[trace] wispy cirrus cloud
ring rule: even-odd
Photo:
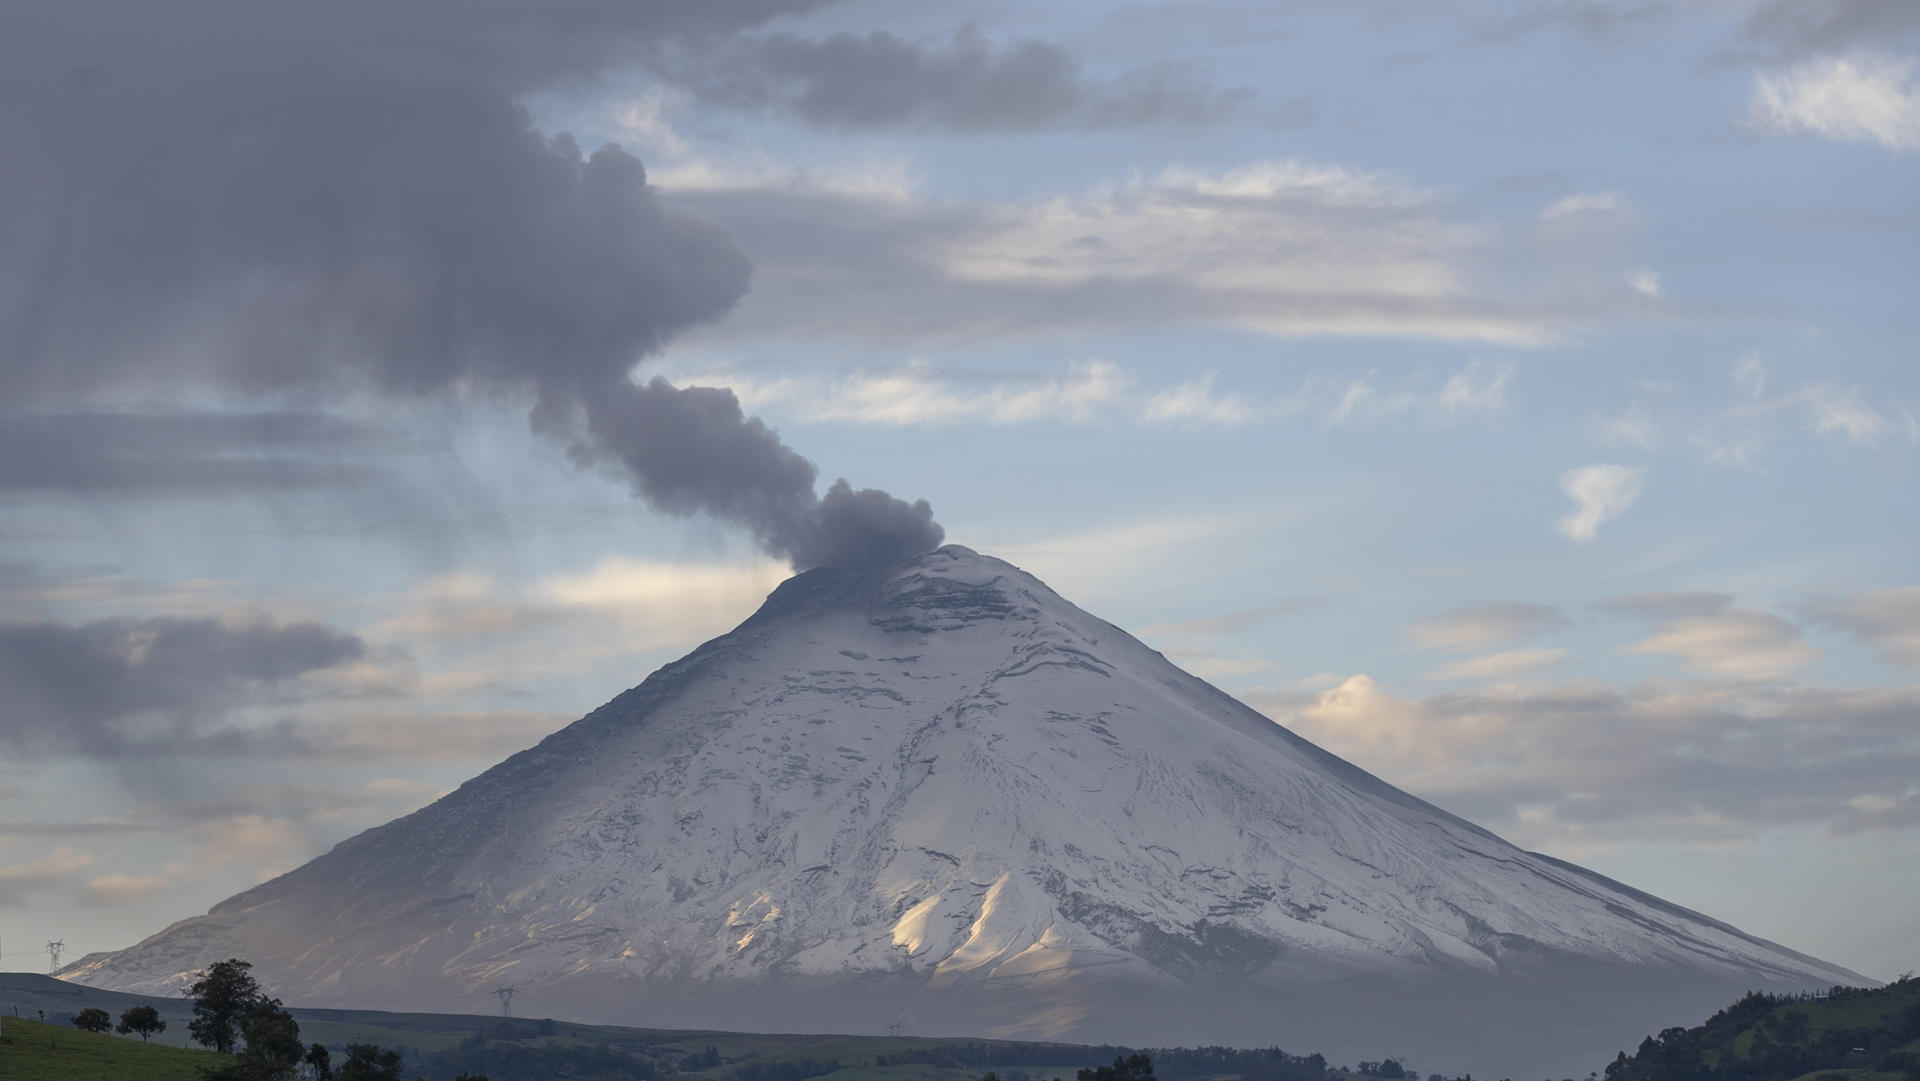
[[[1869,143],[1894,151],[1920,150],[1920,66],[1914,59],[1871,52],[1811,59],[1781,71],[1757,75],[1746,118],[1756,131],[1785,136],[1809,136],[1839,142]]]
[[[921,359],[900,365],[835,374],[762,375],[755,370],[691,369],[676,376],[685,384],[727,386],[749,409],[809,423],[847,423],[902,427],[942,427],[968,424],[1089,423],[1102,421],[1230,427],[1311,416],[1330,428],[1411,417],[1442,427],[1492,417],[1505,412],[1516,369],[1512,364],[1473,361],[1447,374],[1413,372],[1389,379],[1373,371],[1357,377],[1306,375],[1296,389],[1280,394],[1221,388],[1212,372],[1167,385],[1151,386],[1133,372],[1106,360],[1079,361],[1055,371],[993,372],[939,366]]]
[[[1777,389],[1763,356],[1747,353],[1734,364],[1727,375],[1735,391],[1734,402],[1702,422],[1692,441],[1704,448],[1709,464],[1744,467],[1754,465],[1783,432],[1797,428],[1810,434],[1838,440],[1850,446],[1869,448],[1903,435],[1907,443],[1920,446],[1920,425],[1907,405],[1858,385],[1828,380],[1806,382]]]

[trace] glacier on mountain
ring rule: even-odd
[[[1741,990],[1866,983],[1862,978],[1544,855],[1525,852],[1314,747],[1004,562],[954,546],[870,571],[813,570],[784,582],[751,618],[583,718],[413,814],[353,837],[310,863],[68,975],[100,987],[173,993],[210,960],[239,954],[288,1002],[318,1005],[464,993],[512,982],[538,1013],[586,1020],[767,1030],[877,1031],[897,1020],[913,1031],[1158,1044],[1236,1043],[1350,1056],[1400,1053],[1453,1070],[1556,1077],[1591,1070],[1650,1030],[1696,1021]]]

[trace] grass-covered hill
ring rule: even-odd
[[[339,1055],[349,1043],[373,1044],[402,1052],[404,1077],[448,1081],[463,1073],[486,1075],[492,1081],[912,1081],[977,1081],[991,1071],[1002,1081],[1049,1081],[1110,1063],[1134,1048],[941,1037],[755,1033],[638,1028],[460,1014],[290,1008],[303,1043],[322,1043]],[[0,973],[0,1013],[5,1013],[5,1042],[0,1042],[0,1081],[162,1081],[199,1079],[198,1066],[223,1060],[202,1050],[183,1050],[191,1008],[187,1001],[102,991],[30,973]],[[1150,1050],[1159,1081],[1384,1081],[1423,1076],[1386,1057],[1364,1064],[1364,1072],[1343,1070],[1307,1050],[1199,1048]],[[152,1005],[168,1023],[149,1045],[133,1037],[83,1034],[68,1023],[84,1007],[104,1009],[114,1018],[135,1005]]]
[[[1920,1081],[1920,980],[1910,975],[1876,989],[1836,987],[1824,995],[1806,997],[1751,994],[1718,1013],[1698,1028],[1671,1028],[1646,1038],[1632,1055],[1622,1054],[1605,1071],[1605,1081]]]
[[[202,1068],[223,1062],[223,1057],[212,1052],[145,1043],[136,1038],[86,1033],[65,1025],[8,1016],[0,1024],[0,1081],[201,1081]]]

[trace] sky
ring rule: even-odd
[[[1920,966],[1920,305],[1920,11],[1908,0],[1411,0],[913,5],[828,0],[260,5],[230,0],[32,0],[0,10],[1,137],[0,224],[0,966],[122,947],[431,800],[741,621],[794,568],[886,561],[945,540],[999,555],[1322,747],[1501,835],[1882,980]]]

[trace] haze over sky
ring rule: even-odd
[[[1880,979],[1920,967],[1920,273],[1920,6],[1905,0],[1538,0],[1104,4],[646,3],[345,3],[296,10],[219,0],[29,0],[0,10],[0,263],[0,938],[9,968],[33,968],[50,938],[78,954],[123,946],[428,801],[741,620],[798,563],[950,540],[1002,557],[1329,750],[1504,836]]]

